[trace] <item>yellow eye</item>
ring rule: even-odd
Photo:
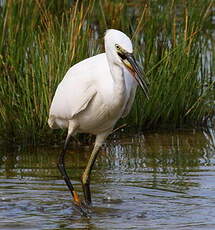
[[[117,44],[115,45],[116,49],[120,50],[121,49],[119,45]]]

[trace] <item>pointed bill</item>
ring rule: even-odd
[[[139,85],[142,89],[147,99],[149,99],[149,91],[147,82],[143,77],[142,79],[143,74],[136,61],[134,57],[131,53],[124,53],[124,58],[122,60],[126,67],[134,73],[133,75],[136,80],[137,81]]]

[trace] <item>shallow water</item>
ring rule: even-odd
[[[210,130],[206,132],[192,130],[190,131],[149,133],[134,135],[129,135],[118,138],[112,136],[102,150],[94,168],[91,181],[91,185],[93,204],[91,218],[81,217],[71,204],[71,196],[62,180],[56,167],[57,156],[60,150],[58,147],[13,151],[0,150],[0,229],[126,229],[215,229],[215,131]],[[86,147],[71,147],[66,158],[67,169],[77,190],[81,194],[80,176],[83,171],[89,156],[90,149]]]

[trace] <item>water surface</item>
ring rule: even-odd
[[[0,229],[126,229],[215,229],[215,130],[202,131],[190,130],[189,131],[163,132],[124,135],[120,138],[113,136],[109,139],[100,154],[93,171],[91,183],[93,204],[91,218],[80,217],[78,212],[71,205],[71,197],[56,167],[57,156],[60,151],[59,147],[18,150],[0,150]],[[79,178],[85,167],[89,157],[90,147],[71,147],[66,158],[66,167],[78,192],[82,195],[80,182]]]

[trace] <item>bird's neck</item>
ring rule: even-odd
[[[110,69],[114,84],[113,86],[114,92],[114,101],[119,104],[123,103],[124,101],[126,91],[126,87],[125,82],[123,68],[118,65],[114,64],[110,65]]]

